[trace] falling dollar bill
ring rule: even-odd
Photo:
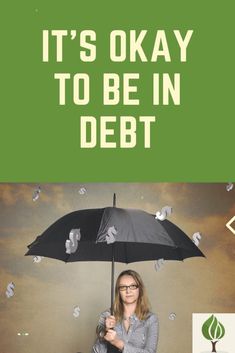
[[[8,298],[12,297],[14,294],[14,290],[15,286],[13,282],[10,282],[7,286],[6,295]]]
[[[43,256],[34,256],[33,258],[33,262],[36,263],[40,263],[43,258]]]
[[[38,188],[34,190],[33,194],[32,199],[34,202],[38,200],[41,190],[41,188],[39,185]]]
[[[162,266],[163,267],[165,260],[162,258],[155,261],[155,270],[157,271],[161,270]]]
[[[80,313],[80,309],[79,306],[75,306],[73,311],[73,315],[75,318],[79,317]]]
[[[169,314],[169,319],[172,320],[172,321],[176,319],[176,314],[172,312],[172,313]]]
[[[156,212],[155,220],[156,219],[157,219],[161,221],[165,220],[167,217],[171,215],[173,211],[172,207],[168,206],[164,206],[161,210],[161,211]]]
[[[110,226],[107,232],[106,239],[107,244],[110,244],[115,242],[116,240],[115,235],[117,235],[117,231],[115,227],[113,225],[111,228]]]
[[[78,247],[78,241],[80,241],[81,237],[80,229],[73,229],[70,231],[69,238],[65,243],[66,253],[69,254],[75,253]]]
[[[232,190],[234,186],[233,183],[229,183],[226,185],[226,189],[228,192]]]
[[[194,233],[192,237],[193,239],[192,240],[196,246],[199,246],[200,241],[202,237],[201,234],[202,233],[197,232],[195,233]]]
[[[79,189],[79,193],[80,195],[84,195],[86,192],[87,191],[85,187],[83,187]]]

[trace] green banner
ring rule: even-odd
[[[147,1],[142,2],[78,1],[57,2],[49,1],[6,3],[2,6],[1,17],[1,80],[2,88],[0,149],[1,153],[1,165],[0,182],[74,182],[78,181],[95,182],[157,181],[174,182],[212,182],[231,181],[235,179],[233,164],[234,138],[233,93],[233,36],[232,32],[233,14],[231,3],[199,2],[192,3],[182,0],[177,2]]]

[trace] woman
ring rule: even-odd
[[[126,270],[121,273],[117,279],[115,289],[114,314],[111,316],[109,309],[101,314],[97,328],[98,337],[91,353],[104,353],[121,351],[124,353],[156,353],[158,338],[158,320],[155,314],[151,313],[149,309],[149,305],[143,282],[139,274],[132,270]]]

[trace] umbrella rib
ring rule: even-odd
[[[133,221],[130,215],[130,214],[127,213],[127,215],[130,221],[133,235],[134,235],[134,240],[136,241],[137,240],[135,234],[135,230],[134,232],[135,229]]]

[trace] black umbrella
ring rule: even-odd
[[[159,221],[155,216],[141,210],[116,208],[116,199],[114,194],[113,207],[107,207],[99,209],[88,209],[76,211],[68,214],[59,219],[54,223],[39,236],[28,247],[29,249],[26,255],[32,255],[43,256],[58,259],[65,262],[86,261],[112,261],[111,288],[111,308],[113,303],[114,275],[114,262],[128,263],[149,260],[156,260],[162,258],[166,260],[184,260],[185,258],[204,255],[187,235],[175,225],[167,220]]]

